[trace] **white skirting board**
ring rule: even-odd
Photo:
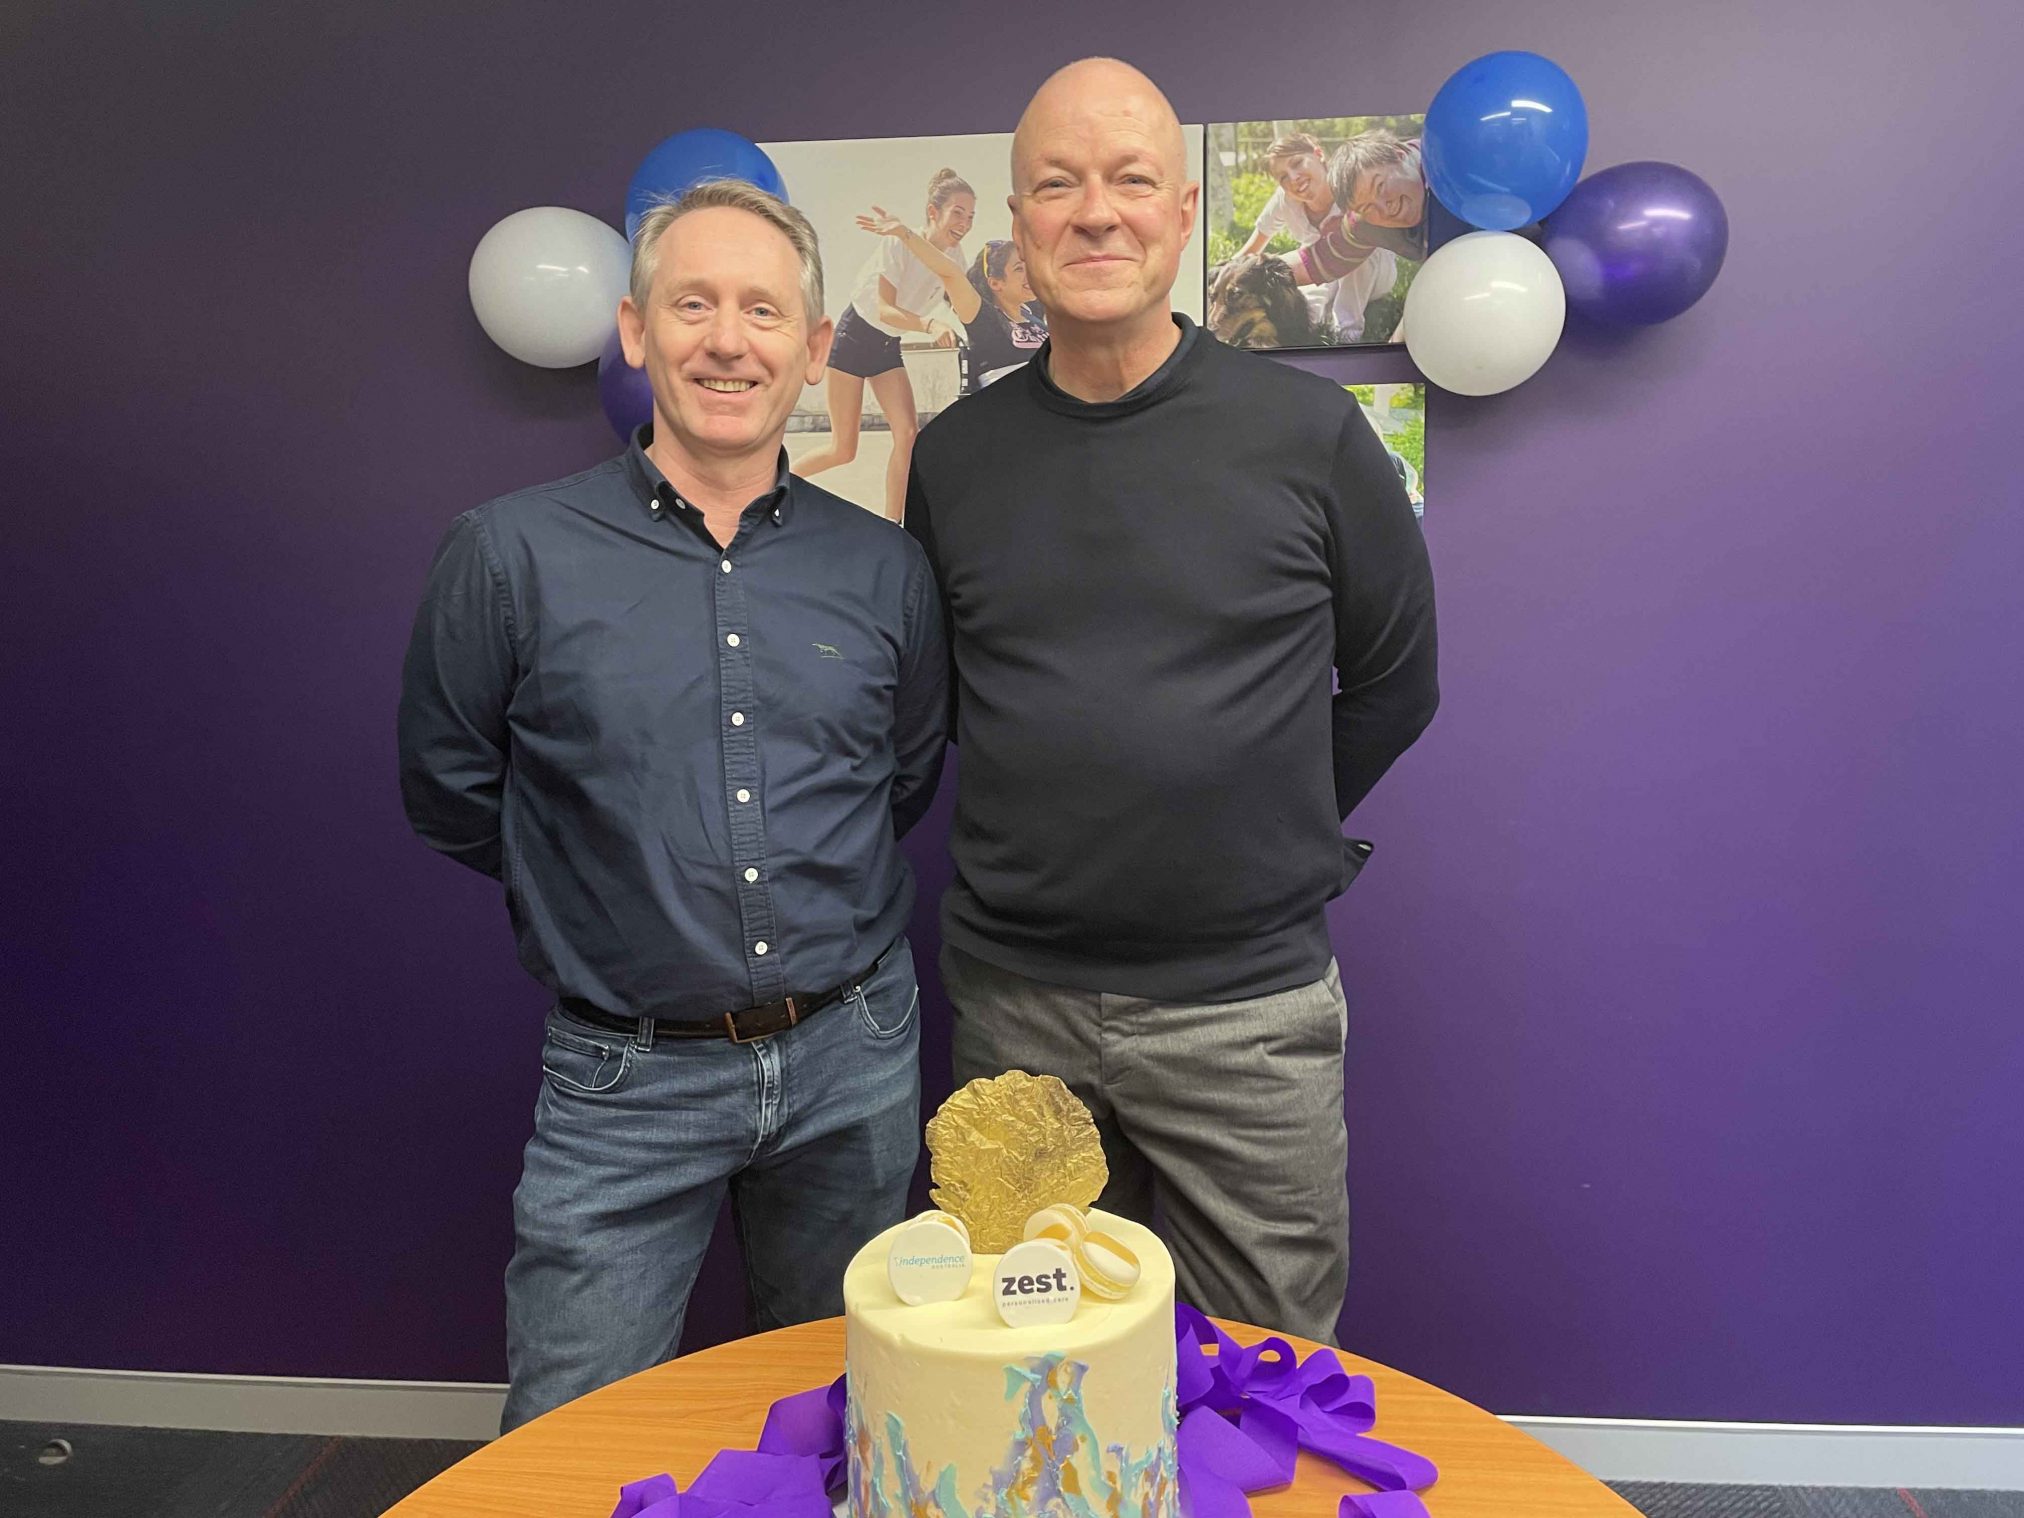
[[[100,1424],[248,1432],[446,1439],[481,1441],[497,1436],[506,1389],[502,1384],[269,1377],[0,1365],[0,1420],[53,1423]]]
[[[1604,1480],[1788,1486],[2024,1490],[2024,1428],[1791,1424],[1507,1416],[1507,1420]]]
[[[1602,1479],[1726,1484],[2024,1490],[2024,1428],[1773,1424],[1518,1416],[1506,1419]],[[496,1434],[506,1388],[495,1384],[280,1378],[0,1365],[0,1421],[69,1424],[108,1424],[253,1432],[483,1440]]]

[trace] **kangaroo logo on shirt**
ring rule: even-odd
[[[819,642],[812,645],[822,658],[841,660],[843,656],[838,648]]]

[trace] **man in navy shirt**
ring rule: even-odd
[[[552,992],[534,1126],[515,1199],[516,1249],[508,1270],[509,1427],[676,1353],[691,1286],[728,1190],[745,1259],[755,1329],[839,1313],[843,1267],[865,1239],[901,1218],[918,1148],[917,981],[904,930],[915,888],[896,841],[932,800],[943,753],[948,689],[939,602],[923,552],[897,527],[789,474],[782,438],[802,386],[821,378],[831,337],[814,234],[802,215],[751,185],[720,180],[648,214],[636,235],[631,291],[618,313],[627,360],[648,372],[655,415],[624,454],[581,475],[497,499],[457,518],[436,557],[407,657],[399,723],[403,797],[414,828],[435,849],[502,881],[523,964]]]

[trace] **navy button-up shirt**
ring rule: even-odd
[[[645,429],[625,454],[581,475],[493,500],[456,520],[435,559],[407,653],[399,718],[402,793],[410,822],[429,845],[503,882],[523,964],[548,987],[616,1014],[701,1018],[829,988],[862,971],[904,930],[915,887],[896,840],[929,805],[943,762],[948,677],[939,601],[923,551],[898,527],[788,473],[784,454],[775,488],[746,507],[732,542],[722,548],[644,453]]]

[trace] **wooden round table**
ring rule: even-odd
[[[607,1518],[623,1484],[661,1472],[671,1473],[684,1490],[718,1450],[755,1446],[769,1405],[779,1397],[831,1382],[843,1367],[843,1319],[835,1318],[724,1344],[658,1366],[586,1395],[499,1438],[436,1477],[389,1511],[388,1518]],[[1434,1518],[1635,1518],[1636,1510],[1559,1454],[1493,1415],[1412,1376],[1345,1353],[1345,1367],[1373,1378],[1379,1419],[1371,1434],[1431,1458],[1441,1470],[1438,1483],[1422,1495]],[[1341,1494],[1367,1489],[1330,1463],[1302,1451],[1294,1485],[1251,1498],[1254,1518],[1334,1518]],[[1224,1329],[1246,1344],[1271,1336],[1268,1330],[1225,1321]],[[1316,1345],[1284,1335],[1303,1358]]]

